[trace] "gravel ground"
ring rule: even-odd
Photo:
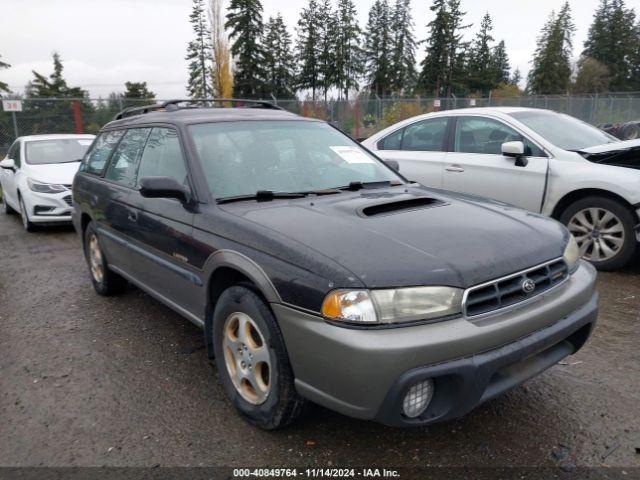
[[[597,331],[582,351],[522,386],[481,407],[460,420],[416,429],[396,429],[345,417],[315,406],[300,421],[286,430],[268,433],[251,427],[235,414],[216,379],[216,370],[207,362],[200,330],[134,287],[117,298],[101,298],[92,290],[79,241],[72,229],[58,228],[26,234],[16,216],[0,216],[0,466],[266,466],[421,466],[558,466],[567,471],[583,466],[640,467],[640,263],[622,272],[600,274],[601,311]]]

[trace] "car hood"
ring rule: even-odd
[[[597,163],[619,166],[636,169],[640,169],[640,139],[630,140],[604,144],[582,149],[576,152],[588,160]]]
[[[224,205],[225,210],[304,245],[313,251],[310,255],[319,253],[344,267],[369,288],[418,285],[450,285],[464,288],[509,274],[562,256],[568,233],[558,222],[508,205],[470,196],[446,193],[419,186],[400,187],[343,193],[324,197],[262,202],[243,202]]]
[[[29,175],[33,180],[44,183],[71,185],[80,165],[80,162],[70,162],[68,163],[62,163],[38,165],[30,164],[29,167]]]

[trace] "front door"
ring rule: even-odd
[[[197,313],[196,300],[203,286],[198,275],[199,271],[193,264],[193,209],[176,199],[162,198],[143,198],[137,189],[132,196],[137,211],[136,228],[133,234],[137,247],[144,250],[136,267],[136,277],[152,290],[177,306],[193,314]],[[141,158],[137,176],[137,187],[141,179],[147,177],[170,177],[192,190],[178,133],[175,129],[167,127],[154,127],[149,136]]]
[[[531,211],[540,212],[545,187],[548,159],[542,149],[511,127],[496,119],[479,116],[456,116],[452,147],[446,156],[443,174],[443,189],[466,193],[490,198],[512,204]],[[502,144],[511,141],[522,141],[525,145],[525,153],[528,163],[525,167],[516,166],[514,158],[502,155],[501,148]]]

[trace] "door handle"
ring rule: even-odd
[[[461,167],[458,165],[454,164],[447,167],[446,166],[446,171],[453,172],[458,172],[458,173],[466,171]]]
[[[137,214],[135,213],[129,212],[127,217],[129,221],[133,222],[137,222]]]

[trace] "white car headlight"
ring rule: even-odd
[[[53,194],[63,192],[68,189],[63,185],[57,184],[51,184],[38,182],[28,178],[27,183],[30,189],[35,192],[42,193],[48,193]]]
[[[580,249],[573,235],[570,234],[568,242],[563,255],[564,260],[568,267],[570,272],[574,271],[577,267],[579,261],[581,257]]]
[[[322,306],[322,314],[328,319],[353,323],[372,324],[381,324],[400,323],[445,317],[461,313],[463,289],[439,286],[426,286],[391,289],[369,290],[335,290],[327,295]]]

